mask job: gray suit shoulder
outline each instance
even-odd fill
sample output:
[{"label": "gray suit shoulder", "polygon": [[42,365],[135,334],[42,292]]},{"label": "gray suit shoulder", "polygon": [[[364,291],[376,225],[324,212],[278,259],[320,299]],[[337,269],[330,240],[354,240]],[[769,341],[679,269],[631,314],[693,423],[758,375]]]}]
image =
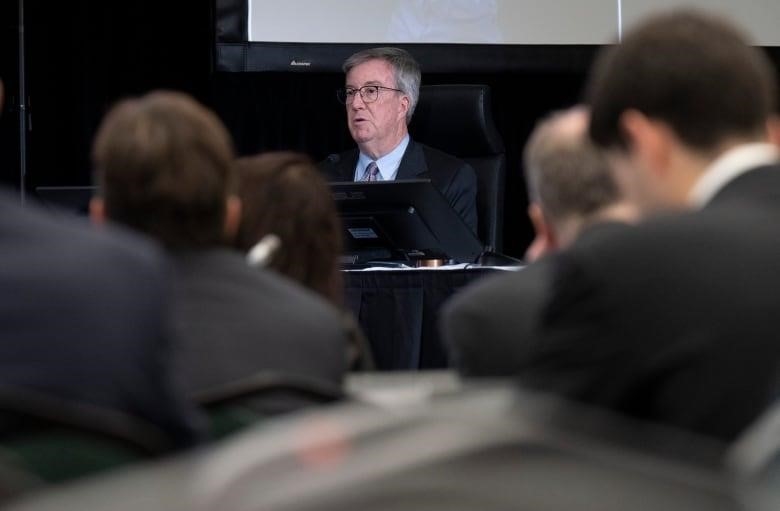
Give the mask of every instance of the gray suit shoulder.
[{"label": "gray suit shoulder", "polygon": [[516,375],[522,368],[528,356],[529,348],[535,337],[536,322],[541,308],[547,298],[550,270],[548,261],[541,261],[516,272],[502,272],[478,281],[459,292],[444,305],[441,316],[440,327],[451,356],[452,365],[464,376],[478,376],[487,377]]}]

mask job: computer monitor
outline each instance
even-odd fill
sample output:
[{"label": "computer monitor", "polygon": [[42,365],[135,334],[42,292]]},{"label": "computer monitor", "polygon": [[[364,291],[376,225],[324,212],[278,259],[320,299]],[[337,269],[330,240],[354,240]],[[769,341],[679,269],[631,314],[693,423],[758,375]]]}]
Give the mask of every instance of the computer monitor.
[{"label": "computer monitor", "polygon": [[336,203],[344,226],[345,261],[349,263],[364,263],[370,260],[389,261],[404,261],[424,259],[444,259],[470,263],[477,259],[485,247],[429,180],[404,180],[402,181],[350,182],[331,183],[332,196]]}]

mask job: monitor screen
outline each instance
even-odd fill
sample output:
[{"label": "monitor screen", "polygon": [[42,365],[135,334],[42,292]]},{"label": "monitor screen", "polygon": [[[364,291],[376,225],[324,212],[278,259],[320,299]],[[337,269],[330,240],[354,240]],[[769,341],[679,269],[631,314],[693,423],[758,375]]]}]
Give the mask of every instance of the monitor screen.
[{"label": "monitor screen", "polygon": [[344,225],[345,256],[356,264],[372,260],[399,261],[421,259],[446,259],[468,263],[474,262],[483,251],[483,245],[429,180],[406,180],[402,181],[358,182],[331,183],[331,191]]}]

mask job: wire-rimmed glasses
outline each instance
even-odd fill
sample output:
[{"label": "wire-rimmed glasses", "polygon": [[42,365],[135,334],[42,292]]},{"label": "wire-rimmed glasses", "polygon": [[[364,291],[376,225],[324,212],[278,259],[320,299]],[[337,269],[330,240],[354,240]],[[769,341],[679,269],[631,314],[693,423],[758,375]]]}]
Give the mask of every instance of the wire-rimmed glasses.
[{"label": "wire-rimmed glasses", "polygon": [[366,85],[359,88],[348,87],[341,88],[337,90],[337,96],[340,102],[344,104],[351,104],[354,100],[355,96],[359,94],[364,103],[369,103],[374,102],[379,98],[380,89],[389,90],[399,92],[403,92],[402,90],[378,85]]}]

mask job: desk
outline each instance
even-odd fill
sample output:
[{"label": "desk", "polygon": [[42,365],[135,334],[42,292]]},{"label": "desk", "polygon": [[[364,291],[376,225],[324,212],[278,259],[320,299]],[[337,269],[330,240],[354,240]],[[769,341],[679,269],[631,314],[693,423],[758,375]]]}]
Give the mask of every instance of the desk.
[{"label": "desk", "polygon": [[378,370],[403,370],[445,368],[448,363],[448,353],[440,337],[438,327],[438,315],[441,305],[460,288],[492,272],[501,271],[494,268],[471,267],[452,269],[422,269],[344,271],[346,305],[353,312],[370,343]]}]

